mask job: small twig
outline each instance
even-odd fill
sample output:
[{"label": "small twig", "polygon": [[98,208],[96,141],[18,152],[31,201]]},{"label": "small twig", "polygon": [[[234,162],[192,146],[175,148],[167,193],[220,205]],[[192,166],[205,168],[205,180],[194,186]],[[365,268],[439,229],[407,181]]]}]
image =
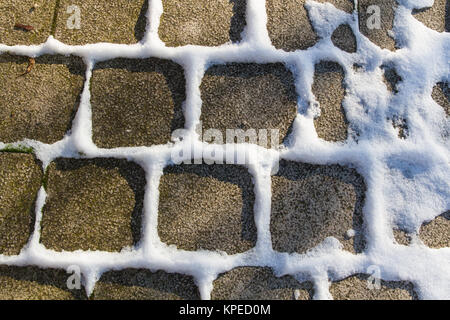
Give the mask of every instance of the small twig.
[{"label": "small twig", "polygon": [[34,27],[30,25],[26,25],[18,23],[16,23],[14,27],[15,29],[19,29],[27,32],[34,30]]},{"label": "small twig", "polygon": [[34,67],[35,65],[35,59],[33,58],[29,58],[29,61],[26,71],[20,75],[19,76],[19,77],[24,76],[30,73]]}]

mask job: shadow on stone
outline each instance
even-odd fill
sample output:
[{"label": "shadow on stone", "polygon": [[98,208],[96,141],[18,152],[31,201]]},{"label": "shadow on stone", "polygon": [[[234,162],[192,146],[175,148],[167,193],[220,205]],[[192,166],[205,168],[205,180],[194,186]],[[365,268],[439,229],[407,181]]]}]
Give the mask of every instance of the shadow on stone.
[{"label": "shadow on stone", "polygon": [[119,271],[111,271],[104,274],[96,285],[92,297],[95,300],[181,300],[198,300],[200,297],[196,286],[192,277],[186,275],[171,273],[167,273],[163,271],[152,272],[144,269],[126,269]]},{"label": "shadow on stone", "polygon": [[9,300],[42,300],[85,300],[87,297],[84,288],[70,290],[67,286],[67,280],[71,274],[66,273],[64,270],[50,269],[42,269],[35,267],[18,267],[0,266],[0,295],[0,299]]},{"label": "shadow on stone", "polygon": [[246,0],[229,0],[233,5],[233,15],[231,19],[230,36],[231,41],[234,43],[238,42],[242,40],[241,34],[246,26]]},{"label": "shadow on stone", "polygon": [[186,98],[184,71],[181,66],[171,61],[154,58],[140,60],[136,59],[116,59],[97,64],[94,72],[91,86],[92,94],[91,102],[93,111],[93,138],[95,143],[101,147],[109,148],[135,146],[148,146],[158,144],[165,144],[170,141],[172,131],[184,127],[184,117],[182,107],[183,103]]},{"label": "shadow on stone", "polygon": [[148,0],[144,0],[143,3],[137,22],[134,29],[134,35],[136,39],[138,42],[142,41],[145,35],[145,33],[147,25],[147,17],[146,17],[148,10]]},{"label": "shadow on stone", "polygon": [[342,24],[336,28],[331,37],[333,44],[340,49],[347,52],[352,53],[353,53],[357,51],[357,45],[356,38],[352,30],[348,24]]}]

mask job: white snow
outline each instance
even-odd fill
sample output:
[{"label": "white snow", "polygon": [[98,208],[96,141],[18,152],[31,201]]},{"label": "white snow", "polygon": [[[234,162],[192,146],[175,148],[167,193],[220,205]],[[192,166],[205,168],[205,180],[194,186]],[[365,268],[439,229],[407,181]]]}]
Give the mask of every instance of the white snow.
[{"label": "white snow", "polygon": [[[316,299],[332,299],[328,288],[331,281],[339,280],[356,273],[364,273],[369,266],[379,266],[383,280],[411,280],[421,299],[450,299],[450,248],[431,249],[418,242],[405,247],[394,243],[392,231],[393,222],[414,234],[424,221],[428,221],[450,209],[450,186],[449,139],[441,137],[450,124],[442,108],[431,99],[431,92],[435,82],[449,82],[450,33],[432,31],[411,16],[411,9],[432,5],[433,1],[400,0],[396,13],[393,34],[403,48],[393,52],[380,49],[359,32],[356,12],[348,15],[331,5],[308,1],[307,7],[315,29],[322,39],[313,47],[303,51],[285,52],[272,47],[266,28],[265,0],[247,0],[247,23],[242,42],[214,47],[187,46],[174,48],[165,47],[157,32],[162,11],[161,0],[150,0],[146,35],[141,43],[130,45],[101,43],[78,46],[65,45],[52,37],[39,46],[0,46],[0,52],[36,57],[47,53],[81,56],[86,64],[86,82],[72,130],[60,142],[50,145],[30,140],[18,141],[16,145],[32,146],[45,167],[57,157],[89,158],[100,157],[124,158],[139,163],[146,172],[147,183],[145,196],[142,240],[136,247],[123,249],[120,253],[83,251],[57,252],[47,249],[39,243],[41,215],[46,196],[43,187],[39,193],[36,209],[36,227],[28,244],[17,257],[0,255],[0,264],[21,266],[30,265],[55,268],[66,268],[71,265],[79,265],[87,292],[91,294],[96,282],[105,271],[129,268],[143,268],[188,274],[195,278],[203,299],[209,299],[216,276],[239,266],[271,266],[277,276],[289,274],[300,280],[308,279],[314,282]],[[200,84],[207,65],[229,62],[284,62],[295,74],[299,111],[288,147],[277,151],[241,144],[236,152],[246,152],[250,148],[256,148],[260,156],[247,167],[253,178],[256,198],[255,217],[258,238],[256,247],[245,253],[233,255],[210,251],[188,252],[163,244],[157,235],[158,184],[164,167],[170,163],[170,152],[187,144],[202,145],[194,131],[201,112]],[[117,57],[140,58],[156,57],[174,60],[185,68],[187,96],[185,103],[186,137],[181,141],[159,146],[130,148],[100,149],[93,144],[89,84],[95,63]],[[276,252],[272,249],[270,231],[271,181],[270,174],[279,157],[286,159],[317,164],[341,164],[356,168],[366,181],[367,188],[364,215],[366,226],[367,248],[364,253],[356,255],[343,251],[338,239],[328,238],[317,248],[303,255]],[[344,106],[351,133],[346,143],[329,143],[318,138],[313,120],[320,111],[314,100],[311,90],[315,63],[323,59],[335,61],[344,67],[347,93]],[[330,39],[332,31],[342,22],[348,23],[356,36],[359,51],[351,54],[334,47]],[[399,93],[393,97],[383,83],[380,65],[393,65],[403,80],[399,85]],[[389,119],[394,115],[405,118],[409,127],[407,139],[399,139]],[[361,65],[364,71],[355,71],[353,63]]]}]

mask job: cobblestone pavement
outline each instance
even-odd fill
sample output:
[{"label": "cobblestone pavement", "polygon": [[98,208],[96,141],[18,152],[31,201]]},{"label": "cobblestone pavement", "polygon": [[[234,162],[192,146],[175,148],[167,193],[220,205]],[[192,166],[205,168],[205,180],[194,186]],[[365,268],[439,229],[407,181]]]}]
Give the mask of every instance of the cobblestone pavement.
[{"label": "cobblestone pavement", "polygon": [[[39,187],[43,185],[49,196],[43,209],[41,244],[56,251],[99,250],[115,252],[138,243],[141,237],[145,174],[140,165],[125,160],[105,159],[80,160],[60,158],[51,163],[44,172],[31,150],[8,147],[0,152],[0,254],[17,255],[30,237],[34,223],[34,205]],[[247,251],[256,244],[256,231],[253,216],[255,201],[251,176],[241,166],[199,165],[167,167],[161,180],[158,234],[164,243],[186,250],[221,250],[231,254]],[[93,131],[93,140],[99,147],[108,148],[162,144],[169,142],[172,131],[184,127],[183,104],[186,97],[183,67],[171,61],[156,59],[119,59],[96,64],[91,82]],[[283,161],[277,174],[272,177],[272,218],[270,224],[274,249],[284,252],[304,253],[331,236],[337,238],[348,252],[358,253],[364,250],[364,221],[362,213],[366,187],[364,180],[354,169],[333,165],[313,165]],[[61,139],[71,126],[78,105],[84,79],[84,62],[78,57],[44,56],[37,58],[31,72],[22,76],[29,64],[28,58],[3,54],[0,58],[0,141],[7,143],[30,139],[53,143]],[[67,44],[78,45],[100,42],[131,44],[141,40],[145,30],[146,1],[42,0],[0,0],[0,44],[42,44],[50,35]],[[292,74],[283,64],[249,64],[213,65],[207,70],[200,87],[203,104],[201,118],[204,128],[278,129],[282,140],[288,135],[297,112],[295,86]],[[163,0],[163,12],[158,33],[167,46],[201,45],[216,46],[230,42],[238,42],[245,27],[245,0]],[[103,273],[90,299],[200,299],[194,279],[185,275],[155,271],[128,269]],[[212,299],[310,299],[314,294],[313,284],[289,276],[277,278],[269,268],[241,267],[220,275],[214,283]],[[63,270],[0,266],[0,299],[88,299],[83,289],[69,289],[66,284],[69,275]],[[322,61],[315,66],[313,92],[322,107],[322,114],[314,121],[320,139],[335,142],[347,140],[349,127],[342,105],[346,92],[343,68],[335,62]],[[302,0],[267,0],[268,32],[275,48],[290,51],[312,47],[318,40]],[[392,51],[397,49],[395,41],[389,35],[396,6],[395,0],[359,0],[360,31],[377,45]],[[367,289],[367,275],[359,274],[331,284],[330,291],[334,299],[416,299],[413,284],[406,282],[382,282],[379,290]],[[449,212],[422,226],[419,236],[425,245],[435,248],[448,247],[450,243]],[[432,8],[415,12],[415,18],[438,32],[449,31],[448,4],[445,0],[436,0]],[[356,52],[355,36],[347,25],[341,25],[332,34],[333,43],[343,51]],[[367,7],[375,3],[381,5],[383,21],[381,30],[370,30],[362,23],[367,16]],[[450,114],[448,83],[438,83],[433,91],[433,99]],[[69,9],[74,5],[81,10],[81,29],[68,29],[68,21],[76,11]],[[386,86],[395,93],[399,77],[385,66]],[[353,0],[329,0],[340,10],[353,12]],[[397,228],[394,232],[397,243],[409,245],[412,236]],[[34,26],[28,32],[16,24]]]}]

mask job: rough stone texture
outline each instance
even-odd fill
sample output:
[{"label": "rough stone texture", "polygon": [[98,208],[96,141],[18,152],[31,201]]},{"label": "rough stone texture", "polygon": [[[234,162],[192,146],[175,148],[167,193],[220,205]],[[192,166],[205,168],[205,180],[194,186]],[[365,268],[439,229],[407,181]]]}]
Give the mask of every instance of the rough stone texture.
[{"label": "rough stone texture", "polygon": [[159,189],[160,194],[159,205],[158,230],[161,241],[169,245],[176,245],[179,249],[190,250],[218,250],[233,254],[246,251],[254,247],[256,240],[256,230],[253,214],[254,196],[251,176],[244,167],[233,165],[188,165],[167,166],[161,179]]},{"label": "rough stone texture", "polygon": [[245,12],[246,4],[245,0],[186,0],[182,1],[174,0],[162,0],[164,11],[161,17],[159,29],[159,37],[168,47],[174,47],[188,45],[217,46],[231,41],[236,42],[241,40],[240,34],[244,30],[245,24]]},{"label": "rough stone texture", "polygon": [[0,266],[0,300],[73,300],[86,299],[85,288],[69,290],[66,283],[69,276],[64,270],[46,269],[40,269],[36,267],[16,267]]},{"label": "rough stone texture", "polygon": [[331,39],[334,45],[344,51],[351,53],[353,53],[357,51],[357,47],[356,38],[352,30],[348,24],[343,24],[339,26],[338,26],[331,36]]},{"label": "rough stone texture", "polygon": [[[334,237],[342,243],[345,250],[356,252],[362,252],[364,245],[362,208],[365,196],[365,184],[363,179],[355,170],[336,165],[328,166],[311,165],[282,160],[277,174],[272,177],[272,200],[271,231],[274,250],[290,253],[294,252],[303,253],[319,244],[327,237]],[[349,239],[346,232],[351,229],[355,230],[355,237]]]},{"label": "rough stone texture", "polygon": [[156,144],[165,144],[170,141],[172,131],[178,128],[184,128],[184,119],[182,109],[182,104],[185,99],[185,82],[183,69],[178,65],[167,60],[153,59],[138,60],[130,59],[117,59],[98,64],[94,71],[91,86],[91,96],[93,131],[93,139],[95,144],[100,147],[108,148],[134,146],[150,146]]},{"label": "rough stone texture", "polygon": [[[389,36],[388,31],[393,29],[393,21],[397,5],[396,0],[358,0],[359,24],[360,32],[381,48],[385,48],[394,51],[395,49],[395,41]],[[368,23],[368,19],[374,15],[372,10],[369,14],[367,10],[372,5],[376,5],[380,7],[381,29],[374,28],[369,30]]]},{"label": "rough stone texture", "polygon": [[41,183],[42,175],[42,171],[39,165],[32,155],[15,153],[0,153],[0,254],[9,255],[17,255],[26,243],[33,229],[34,215],[33,209],[36,196]]},{"label": "rough stone texture", "polygon": [[37,140],[46,143],[53,143],[63,138],[65,133],[70,129],[72,118],[77,108],[84,80],[84,66],[81,59],[58,56],[43,56],[36,59],[36,64],[30,73],[22,76],[28,65],[28,59],[24,57],[18,57],[6,55],[0,55],[0,62],[0,114],[0,141],[7,143],[19,141],[25,138]]},{"label": "rough stone texture", "polygon": [[450,4],[448,0],[434,0],[434,3],[432,7],[425,8],[417,10],[413,10],[413,14],[415,18],[421,22],[429,28],[433,29],[439,32],[450,32]]},{"label": "rough stone texture", "polygon": [[[148,5],[146,0],[138,0],[134,1],[124,0],[117,0],[113,1],[103,0],[99,1],[71,0],[61,0],[57,12],[55,38],[67,44],[76,45],[80,45],[90,43],[105,42],[129,44],[135,43],[141,40],[145,31],[146,21],[145,15],[147,11]],[[68,28],[67,21],[74,15],[73,11],[67,12],[70,5],[76,5],[80,8],[81,22],[80,29],[72,29]]]},{"label": "rough stone texture", "polygon": [[433,87],[432,96],[436,103],[443,107],[444,111],[446,112],[447,116],[450,116],[450,91],[449,87],[447,83],[440,82]]},{"label": "rough stone texture", "polygon": [[402,230],[398,229],[394,229],[393,232],[395,241],[399,244],[407,246],[410,245],[411,241],[411,238],[409,234]]},{"label": "rough stone texture", "polygon": [[153,273],[147,270],[131,269],[126,270],[106,272],[96,284],[92,297],[95,300],[191,300],[198,300],[200,297],[196,286],[192,277],[179,274],[171,274],[161,271]]},{"label": "rough stone texture", "polygon": [[317,42],[318,38],[313,29],[310,23],[306,9],[304,7],[305,0],[266,0],[266,7],[268,19],[267,27],[272,44],[278,49],[282,49],[286,51],[304,50],[312,46]]},{"label": "rough stone texture", "polygon": [[335,300],[417,300],[417,296],[411,283],[400,281],[396,282],[390,281],[381,281],[381,289],[369,289],[368,284],[368,275],[359,274],[359,275],[352,276],[340,281],[332,283],[330,287],[330,292]]},{"label": "rough stone texture", "polygon": [[[8,45],[13,45],[22,44],[24,45],[39,44],[46,41],[51,32],[53,15],[57,0],[0,0],[0,43]],[[35,29],[27,32],[19,28],[15,28],[16,23],[31,26]]]},{"label": "rough stone texture", "polygon": [[450,211],[448,211],[443,214],[437,217],[433,220],[428,223],[422,225],[420,231],[419,235],[422,241],[429,247],[433,248],[437,248],[450,247]]},{"label": "rough stone texture", "polygon": [[119,251],[124,247],[137,243],[140,237],[140,225],[145,183],[145,173],[138,165],[124,160],[106,159],[81,160],[67,159],[59,159],[51,163],[46,174],[46,188],[48,195],[43,211],[41,241],[47,248],[59,251],[90,250]]},{"label": "rough stone texture", "polygon": [[[226,129],[241,129],[245,131],[254,128],[257,132],[261,129],[278,129],[280,141],[286,136],[291,125],[297,114],[297,101],[293,76],[282,64],[228,64],[215,66],[208,69],[201,84],[202,110],[201,119],[204,131],[210,128],[221,130],[225,143]],[[274,143],[278,145],[281,141]]]},{"label": "rough stone texture", "polygon": [[312,91],[315,96],[316,100],[320,105],[321,114],[314,122],[319,137],[328,141],[342,141],[347,139],[348,124],[342,104],[345,94],[345,89],[343,84],[344,76],[344,72],[342,68],[339,64],[332,62],[322,62],[316,64],[315,70],[314,81],[312,87]]},{"label": "rough stone texture", "polygon": [[296,298],[299,300],[309,300],[312,296],[312,284],[308,282],[299,283],[297,280],[290,276],[276,277],[270,268],[248,267],[241,267],[232,270],[219,276],[213,283],[214,287],[210,297],[215,300],[292,300]]}]

